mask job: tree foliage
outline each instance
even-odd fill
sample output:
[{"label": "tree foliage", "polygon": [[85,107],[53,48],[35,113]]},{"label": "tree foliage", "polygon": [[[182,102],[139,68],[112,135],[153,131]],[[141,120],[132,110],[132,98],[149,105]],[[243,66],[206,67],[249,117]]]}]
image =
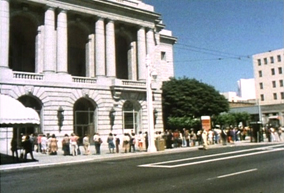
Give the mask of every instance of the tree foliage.
[{"label": "tree foliage", "polygon": [[216,116],[223,112],[227,112],[229,109],[229,104],[225,97],[220,94],[214,87],[204,83],[200,82],[195,79],[189,79],[185,77],[181,78],[172,78],[168,81],[164,82],[162,88],[163,113],[164,117],[164,122],[166,127],[174,127],[174,126],[178,128],[183,127],[187,128],[197,126],[192,122],[195,118],[199,118],[204,115],[211,116]]},{"label": "tree foliage", "polygon": [[213,115],[218,115],[222,112],[227,112],[229,109],[229,105],[227,100],[213,87],[207,84],[200,82],[195,79],[189,79],[185,77],[180,79],[172,78],[168,81],[164,82],[162,87],[163,107],[163,113],[168,117],[200,117],[204,115],[212,116]]},{"label": "tree foliage", "polygon": [[251,119],[250,114],[246,112],[241,112],[239,113],[224,113],[219,115],[215,118],[214,123],[224,127],[232,125],[233,126],[238,126],[241,122],[243,126],[247,126]]}]

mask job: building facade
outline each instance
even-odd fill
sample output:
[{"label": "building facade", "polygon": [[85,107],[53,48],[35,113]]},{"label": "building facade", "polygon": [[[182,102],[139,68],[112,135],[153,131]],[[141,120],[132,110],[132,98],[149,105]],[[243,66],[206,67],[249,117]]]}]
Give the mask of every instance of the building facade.
[{"label": "building facade", "polygon": [[0,0],[0,23],[1,27],[0,42],[0,92],[19,100],[26,106],[34,108],[40,115],[41,122],[39,128],[22,127],[11,130],[8,138],[23,133],[49,133],[61,137],[65,134],[75,133],[80,136],[91,135],[98,131],[103,136],[111,132],[121,134],[132,130],[136,132],[147,131],[147,121],[146,80],[147,75],[146,64],[146,55],[150,58],[152,69],[156,71],[158,77],[152,83],[155,130],[163,131],[161,91],[162,82],[174,76],[173,49],[176,40],[171,31],[166,30],[160,15],[154,11],[154,7],[139,0],[92,0],[70,1],[62,0]]},{"label": "building facade", "polygon": [[255,91],[255,82],[253,78],[249,79],[242,79],[238,80],[237,85],[238,83],[238,96],[243,100],[255,100],[256,96]]},{"label": "building facade", "polygon": [[261,107],[262,120],[263,124],[268,122],[269,117],[278,117],[280,121],[281,125],[284,125],[284,49],[280,49],[258,54],[253,55],[253,61],[255,82],[256,96],[257,100],[258,100]]}]

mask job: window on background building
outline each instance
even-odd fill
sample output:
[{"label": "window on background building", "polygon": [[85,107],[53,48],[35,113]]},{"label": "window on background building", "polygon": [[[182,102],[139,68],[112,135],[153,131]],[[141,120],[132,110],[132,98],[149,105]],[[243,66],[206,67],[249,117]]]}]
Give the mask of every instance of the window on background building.
[{"label": "window on background building", "polygon": [[166,52],[162,51],[161,54],[161,59],[162,61],[166,61]]},{"label": "window on background building", "polygon": [[277,100],[277,93],[273,93],[273,96],[274,100]]},{"label": "window on background building", "polygon": [[267,64],[267,58],[264,58],[264,64]]},{"label": "window on background building", "polygon": [[262,93],[260,96],[261,101],[264,101],[264,95]]},{"label": "window on background building", "polygon": [[275,75],[275,69],[273,67],[271,70],[271,75]]},{"label": "window on background building", "polygon": [[259,83],[260,89],[263,89],[263,83]]},{"label": "window on background building", "polygon": [[279,74],[282,74],[282,67],[279,67],[278,70]]},{"label": "window on background building", "polygon": [[281,94],[281,99],[284,99],[284,92],[279,93]]},{"label": "window on background building", "polygon": [[275,88],[276,86],[276,81],[272,81],[272,87]]},{"label": "window on background building", "polygon": [[282,87],[283,87],[284,83],[283,84],[283,80],[279,80],[279,86]]},{"label": "window on background building", "polygon": [[281,62],[281,55],[277,55],[277,58],[278,62]]},{"label": "window on background building", "polygon": [[258,66],[261,66],[261,59],[256,60],[258,61]]},{"label": "window on background building", "polygon": [[274,63],[274,57],[272,55],[270,58],[270,62],[273,63]]},{"label": "window on background building", "polygon": [[262,77],[262,71],[259,71],[259,77]]},{"label": "window on background building", "polygon": [[276,86],[276,81],[274,79],[272,82],[272,87],[275,88]]}]

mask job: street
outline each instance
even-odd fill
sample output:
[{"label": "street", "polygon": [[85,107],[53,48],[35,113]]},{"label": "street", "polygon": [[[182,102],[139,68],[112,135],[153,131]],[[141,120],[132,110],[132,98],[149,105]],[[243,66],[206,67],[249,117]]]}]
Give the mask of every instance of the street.
[{"label": "street", "polygon": [[36,192],[46,192],[50,193],[55,192],[110,192],[122,193],[135,192],[175,192],[179,193],[184,192],[200,192],[204,193],[221,192],[227,192],[242,193],[246,192],[279,193],[284,191],[284,144],[271,144],[267,145],[247,146],[227,146],[223,148],[210,149],[206,151],[200,150],[135,158],[119,159],[111,161],[91,162],[87,162],[79,164],[55,166],[54,167],[38,168],[4,172],[1,173],[1,193],[25,192],[29,193]]}]

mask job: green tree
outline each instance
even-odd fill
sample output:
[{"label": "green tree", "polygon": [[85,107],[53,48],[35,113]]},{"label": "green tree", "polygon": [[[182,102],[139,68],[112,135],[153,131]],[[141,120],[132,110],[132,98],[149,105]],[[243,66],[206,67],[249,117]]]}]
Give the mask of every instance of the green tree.
[{"label": "green tree", "polygon": [[204,83],[200,82],[195,79],[189,79],[184,77],[182,78],[172,78],[168,81],[164,82],[162,88],[163,110],[165,126],[169,126],[168,123],[169,118],[180,117],[199,118],[204,115],[213,116],[217,116],[222,112],[226,112],[229,110],[229,106],[228,102],[214,87]]}]

